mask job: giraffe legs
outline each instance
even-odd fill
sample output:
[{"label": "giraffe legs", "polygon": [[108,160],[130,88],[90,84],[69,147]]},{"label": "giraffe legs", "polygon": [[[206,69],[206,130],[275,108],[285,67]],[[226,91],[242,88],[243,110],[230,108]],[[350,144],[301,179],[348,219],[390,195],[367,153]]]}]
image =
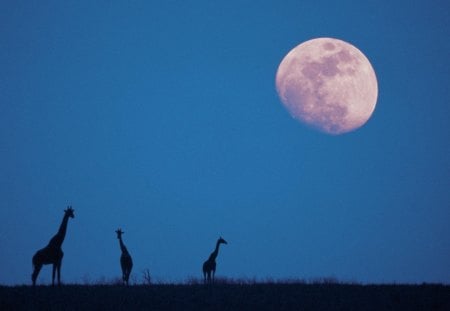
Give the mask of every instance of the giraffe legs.
[{"label": "giraffe legs", "polygon": [[62,250],[59,255],[59,257],[57,261],[53,264],[52,279],[52,286],[54,286],[55,274],[56,272],[57,277],[58,285],[61,285],[60,278],[61,267],[62,263],[63,253]]},{"label": "giraffe legs", "polygon": [[212,270],[206,270],[208,271],[204,272],[204,283],[206,284],[210,284],[214,282],[214,271]]},{"label": "giraffe legs", "polygon": [[128,285],[128,281],[126,272],[124,270],[122,277],[123,283],[126,285]]},{"label": "giraffe legs", "polygon": [[52,275],[52,286],[54,286],[55,273],[57,269],[57,264],[55,264],[57,263],[53,264]]},{"label": "giraffe legs", "polygon": [[58,264],[56,270],[57,268],[56,273],[57,271],[57,277],[58,285],[61,285],[60,275],[61,273],[61,268],[62,262],[58,262],[60,263]]},{"label": "giraffe legs", "polygon": [[57,278],[57,285],[61,285],[60,276],[61,266],[61,262],[53,264],[52,279],[52,286],[54,286],[55,280],[55,274]]},{"label": "giraffe legs", "polygon": [[128,274],[126,269],[124,265],[122,268],[122,280],[124,285],[128,285]]},{"label": "giraffe legs", "polygon": [[42,265],[35,265],[34,268],[34,270],[32,274],[32,281],[34,287],[36,284],[36,280],[42,267]]},{"label": "giraffe legs", "polygon": [[54,286],[55,280],[55,275],[56,273],[57,280],[57,284],[60,285],[60,278],[61,262],[53,264],[52,279],[52,286]]},{"label": "giraffe legs", "polygon": [[124,284],[128,286],[129,284],[129,277],[131,273],[131,268],[127,269],[126,268],[123,272],[123,277],[122,277]]}]

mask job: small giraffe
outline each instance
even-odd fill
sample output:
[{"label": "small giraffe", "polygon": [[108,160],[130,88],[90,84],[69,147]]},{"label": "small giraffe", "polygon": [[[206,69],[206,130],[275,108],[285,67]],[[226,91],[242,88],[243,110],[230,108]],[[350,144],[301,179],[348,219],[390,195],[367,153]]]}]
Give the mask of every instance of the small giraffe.
[{"label": "small giraffe", "polygon": [[74,218],[74,211],[70,205],[64,212],[64,216],[60,226],[58,232],[52,237],[47,246],[41,249],[36,252],[32,259],[34,270],[32,274],[32,280],[33,286],[35,286],[38,275],[43,265],[51,264],[53,265],[52,280],[52,286],[54,286],[55,272],[57,273],[58,285],[61,285],[60,279],[60,275],[61,265],[64,253],[61,248],[66,234],[67,226],[69,218]]},{"label": "small giraffe", "polygon": [[133,266],[133,262],[131,257],[127,249],[122,240],[122,234],[124,233],[120,228],[116,231],[122,253],[121,254],[120,261],[122,272],[122,277],[124,284],[128,285],[128,282],[131,271]]},{"label": "small giraffe", "polygon": [[[204,282],[207,283],[214,283],[214,280],[216,268],[216,259],[218,255],[219,251],[219,248],[220,244],[227,244],[227,243],[221,236],[217,241],[215,249],[210,255],[208,259],[204,262],[203,267]],[[212,273],[212,278],[211,276]]]}]

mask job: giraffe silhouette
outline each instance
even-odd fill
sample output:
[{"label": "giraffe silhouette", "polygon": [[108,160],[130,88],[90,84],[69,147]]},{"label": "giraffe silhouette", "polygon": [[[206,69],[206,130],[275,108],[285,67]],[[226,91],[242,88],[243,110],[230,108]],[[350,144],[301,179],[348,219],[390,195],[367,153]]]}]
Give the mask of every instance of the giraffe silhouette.
[{"label": "giraffe silhouette", "polygon": [[204,282],[207,283],[214,283],[214,280],[216,268],[216,259],[218,255],[219,251],[220,244],[227,244],[227,242],[221,237],[217,240],[215,250],[211,253],[209,257],[203,264],[203,268]]},{"label": "giraffe silhouette", "polygon": [[64,253],[61,248],[66,234],[68,222],[69,218],[74,218],[74,211],[70,205],[64,212],[63,219],[59,228],[58,232],[52,237],[47,246],[37,251],[34,255],[32,259],[32,263],[34,268],[32,275],[32,280],[33,286],[35,286],[38,275],[43,265],[51,264],[53,265],[52,280],[52,285],[54,285],[55,273],[57,273],[58,285],[60,285],[60,275],[61,265]]},{"label": "giraffe silhouette", "polygon": [[120,262],[122,271],[122,277],[124,284],[128,285],[128,282],[131,271],[133,266],[133,262],[131,257],[126,247],[123,242],[122,237],[123,232],[120,228],[115,232],[117,233],[117,237],[119,241],[121,252]]}]

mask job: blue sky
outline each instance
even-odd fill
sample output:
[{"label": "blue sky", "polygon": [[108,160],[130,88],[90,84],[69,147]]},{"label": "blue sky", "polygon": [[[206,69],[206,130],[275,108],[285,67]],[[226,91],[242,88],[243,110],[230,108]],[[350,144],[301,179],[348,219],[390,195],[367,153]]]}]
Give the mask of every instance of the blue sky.
[{"label": "blue sky", "polygon": [[[173,282],[201,276],[201,268],[220,234],[229,242],[218,255],[218,277],[311,278],[330,277],[367,283],[394,282],[403,283],[450,282],[450,191],[450,146],[449,141],[450,89],[450,34],[449,3],[442,1],[226,1],[36,1],[1,1],[0,8],[0,284],[30,284],[31,256],[55,234],[67,205],[72,204],[76,218],[70,221],[65,243],[62,279],[67,283],[118,277],[120,249],[114,231],[120,226],[125,232],[123,238],[135,262],[133,274],[140,282],[143,269],[149,269],[154,278]],[[287,52],[301,42],[317,37],[334,37],[352,43],[368,57],[377,75],[379,91],[377,106],[371,119],[359,130],[340,136],[329,136],[310,129],[292,119],[278,99],[274,82],[277,67]],[[38,283],[49,283],[52,270],[48,267],[41,272]]]}]

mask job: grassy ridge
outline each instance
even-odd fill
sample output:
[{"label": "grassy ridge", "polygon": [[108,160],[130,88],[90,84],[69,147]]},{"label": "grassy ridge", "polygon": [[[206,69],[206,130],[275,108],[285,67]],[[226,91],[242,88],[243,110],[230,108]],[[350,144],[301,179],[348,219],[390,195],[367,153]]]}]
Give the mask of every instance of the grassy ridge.
[{"label": "grassy ridge", "polygon": [[0,310],[319,310],[450,310],[450,286],[438,285],[361,285],[339,284],[281,284],[258,283],[254,284],[221,284],[213,286],[196,285],[172,285],[168,284],[145,286],[141,285],[128,287],[113,285],[68,285],[60,287],[40,286],[33,288],[28,286],[0,287]]}]

